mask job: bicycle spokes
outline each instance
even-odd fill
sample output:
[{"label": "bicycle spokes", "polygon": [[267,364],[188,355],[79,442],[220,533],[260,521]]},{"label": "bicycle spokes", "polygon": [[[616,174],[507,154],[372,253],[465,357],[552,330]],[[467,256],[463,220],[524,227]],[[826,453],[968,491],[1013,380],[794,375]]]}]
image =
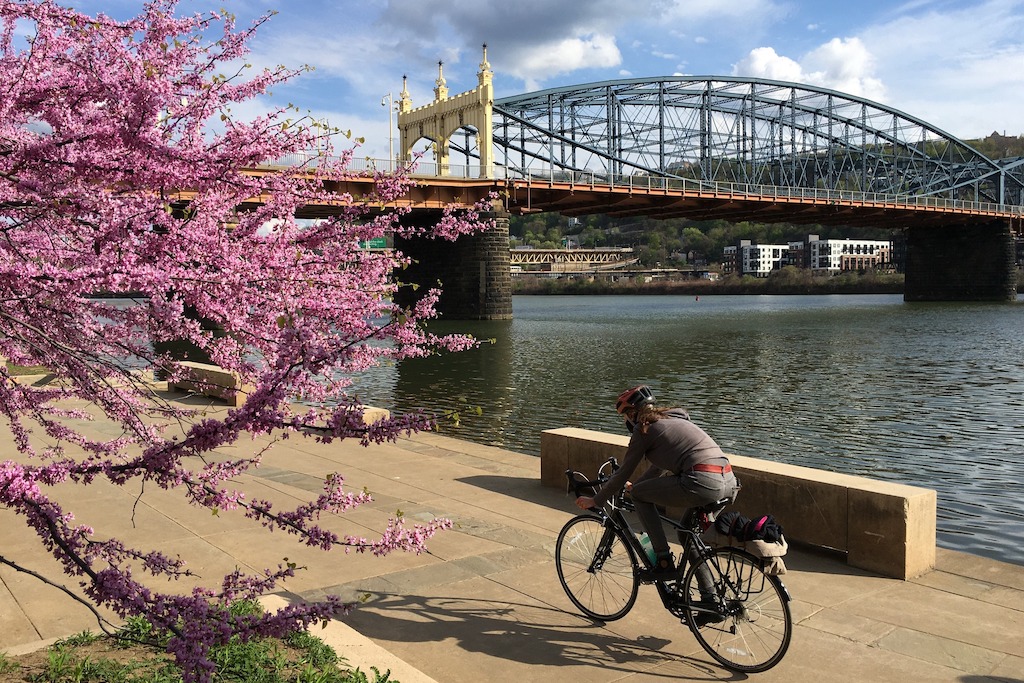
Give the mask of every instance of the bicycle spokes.
[{"label": "bicycle spokes", "polygon": [[603,536],[594,554],[593,560],[588,570],[592,573],[599,571],[604,567],[605,563],[612,554],[615,537],[614,532],[610,529],[606,528]]},{"label": "bicycle spokes", "polygon": [[583,515],[570,520],[563,529],[556,543],[556,566],[560,581],[570,600],[585,614],[593,618],[607,621],[620,618],[628,612],[636,600],[639,584],[635,569],[635,563],[625,538],[619,531],[604,526],[601,520],[594,516]]},{"label": "bicycle spokes", "polygon": [[[764,574],[757,558],[737,549],[725,548],[713,552],[688,572],[685,582],[686,620],[698,641],[711,656],[729,668],[744,672],[764,671],[778,663],[788,649],[792,630],[792,621],[786,592],[778,579]],[[714,586],[714,599],[708,596],[708,583]],[[697,579],[702,573],[706,577],[702,582]]]}]

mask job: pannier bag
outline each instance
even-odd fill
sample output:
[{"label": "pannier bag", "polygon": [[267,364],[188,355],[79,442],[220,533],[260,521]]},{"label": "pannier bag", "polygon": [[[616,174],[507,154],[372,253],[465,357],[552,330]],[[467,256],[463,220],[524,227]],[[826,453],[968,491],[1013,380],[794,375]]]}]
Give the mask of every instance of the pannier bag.
[{"label": "pannier bag", "polygon": [[775,575],[785,574],[786,568],[782,558],[788,552],[788,544],[784,537],[782,527],[771,514],[758,516],[752,519],[745,517],[734,510],[719,515],[703,535],[704,541],[713,546],[735,545],[734,539],[740,541],[743,547],[762,560],[762,566],[766,574]]}]

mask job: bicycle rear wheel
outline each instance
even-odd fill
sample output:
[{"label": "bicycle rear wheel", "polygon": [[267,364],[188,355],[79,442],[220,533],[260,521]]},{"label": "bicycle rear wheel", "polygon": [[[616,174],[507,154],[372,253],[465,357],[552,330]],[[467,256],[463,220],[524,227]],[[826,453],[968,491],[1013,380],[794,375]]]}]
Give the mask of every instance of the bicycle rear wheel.
[{"label": "bicycle rear wheel", "polygon": [[[766,671],[781,661],[789,646],[792,633],[792,618],[788,602],[788,593],[778,577],[764,574],[759,559],[749,553],[733,548],[716,549],[700,563],[690,568],[684,580],[686,603],[686,621],[700,644],[713,658],[731,670],[748,673]],[[703,567],[713,579],[718,609],[707,609],[698,582],[698,574]]]},{"label": "bicycle rear wheel", "polygon": [[573,604],[589,617],[604,621],[618,620],[630,611],[637,597],[640,582],[635,570],[637,563],[632,550],[620,531],[604,525],[601,519],[592,515],[580,515],[568,521],[558,535],[555,552],[555,561],[560,583]]}]

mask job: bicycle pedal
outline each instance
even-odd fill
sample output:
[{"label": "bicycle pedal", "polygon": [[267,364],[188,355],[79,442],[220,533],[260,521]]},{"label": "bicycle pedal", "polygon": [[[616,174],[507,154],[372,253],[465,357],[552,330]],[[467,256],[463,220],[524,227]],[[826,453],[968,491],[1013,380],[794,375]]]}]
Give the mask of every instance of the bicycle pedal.
[{"label": "bicycle pedal", "polygon": [[703,612],[692,615],[697,628],[702,628],[709,625],[724,622],[726,617],[720,614],[707,612]]}]

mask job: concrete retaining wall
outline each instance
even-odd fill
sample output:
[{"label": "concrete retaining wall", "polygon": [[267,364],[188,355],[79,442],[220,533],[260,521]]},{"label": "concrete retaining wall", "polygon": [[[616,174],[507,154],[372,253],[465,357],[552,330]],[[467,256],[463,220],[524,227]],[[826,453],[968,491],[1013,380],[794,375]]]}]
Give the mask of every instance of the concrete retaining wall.
[{"label": "concrete retaining wall", "polygon": [[[253,390],[253,386],[242,384],[238,374],[234,372],[215,365],[186,361],[180,361],[179,365],[187,369],[187,376],[175,382],[168,382],[168,390],[177,390],[222,399],[230,406],[241,406]],[[363,422],[368,425],[382,419],[389,419],[391,414],[389,410],[372,406],[364,406]]]},{"label": "concrete retaining wall", "polygon": [[[899,579],[913,578],[935,568],[936,494],[933,490],[734,455],[729,455],[730,460],[743,487],[733,509],[747,516],[770,513],[783,525],[788,541],[844,552],[849,565]],[[565,469],[579,470],[592,478],[601,464],[613,455],[622,461],[629,437],[576,428],[546,430],[541,436],[541,480],[544,485],[565,488]]]},{"label": "concrete retaining wall", "polygon": [[221,399],[231,406],[238,406],[244,403],[248,395],[252,391],[252,387],[242,384],[237,373],[211,364],[187,361],[179,361],[179,365],[187,370],[186,376],[179,380],[168,384],[168,390],[180,390]]}]

